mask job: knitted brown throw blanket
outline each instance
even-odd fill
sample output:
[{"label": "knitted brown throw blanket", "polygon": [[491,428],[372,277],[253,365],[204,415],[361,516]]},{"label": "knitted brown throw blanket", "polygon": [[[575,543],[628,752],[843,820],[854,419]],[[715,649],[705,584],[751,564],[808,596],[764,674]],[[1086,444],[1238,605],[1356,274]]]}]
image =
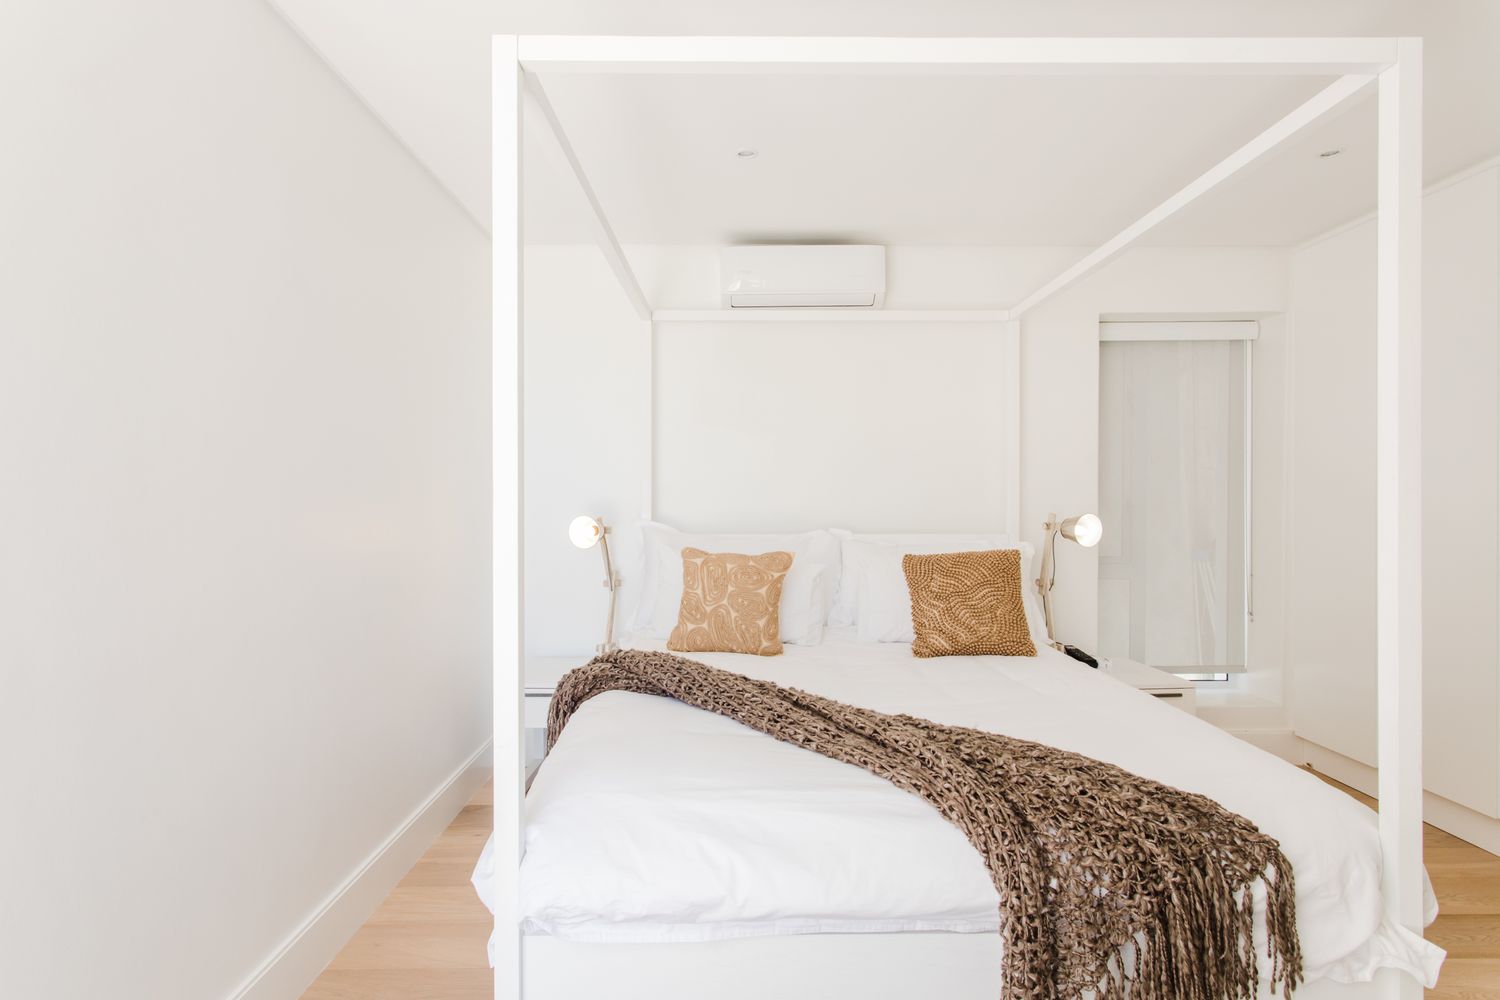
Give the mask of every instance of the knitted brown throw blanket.
[{"label": "knitted brown throw blanket", "polygon": [[[593,695],[616,690],[664,696],[719,714],[765,734],[869,771],[926,800],[965,834],[984,859],[999,897],[1003,951],[1002,1000],[1071,1000],[1092,991],[1102,1000],[1249,1000],[1259,988],[1253,941],[1252,888],[1257,879],[1266,883],[1271,990],[1280,984],[1287,998],[1302,978],[1292,870],[1276,841],[1206,797],[1177,790],[1078,754],[996,734],[862,709],[664,653],[624,650],[601,656],[563,677],[550,704],[547,735],[549,750],[576,709]],[[1120,949],[1133,943],[1128,961]]]}]

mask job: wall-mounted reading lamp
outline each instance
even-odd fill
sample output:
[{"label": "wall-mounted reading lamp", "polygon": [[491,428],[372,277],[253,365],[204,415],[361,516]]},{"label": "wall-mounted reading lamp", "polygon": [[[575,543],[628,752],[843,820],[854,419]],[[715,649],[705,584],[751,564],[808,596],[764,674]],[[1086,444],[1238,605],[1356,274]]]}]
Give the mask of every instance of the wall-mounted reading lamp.
[{"label": "wall-mounted reading lamp", "polygon": [[1058,534],[1086,548],[1096,546],[1102,538],[1102,522],[1096,514],[1088,513],[1057,522],[1057,514],[1049,514],[1044,526],[1045,536],[1043,544],[1041,572],[1036,584],[1042,599],[1046,629],[1049,640],[1056,641],[1053,631],[1053,615],[1051,601],[1051,593],[1055,580],[1055,541]]},{"label": "wall-mounted reading lamp", "polygon": [[600,518],[581,515],[571,521],[568,531],[569,540],[581,550],[600,545],[606,574],[603,584],[610,592],[604,642],[595,648],[600,653],[609,653],[619,648],[613,639],[614,625],[619,578],[614,571],[608,541],[610,530]]}]

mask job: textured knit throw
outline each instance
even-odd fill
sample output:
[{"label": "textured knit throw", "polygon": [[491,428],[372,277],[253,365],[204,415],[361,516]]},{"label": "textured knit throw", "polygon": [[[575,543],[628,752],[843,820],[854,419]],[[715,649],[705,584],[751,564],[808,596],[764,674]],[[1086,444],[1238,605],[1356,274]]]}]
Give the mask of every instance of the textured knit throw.
[{"label": "textured knit throw", "polygon": [[1075,753],[1006,736],[862,709],[664,653],[628,650],[605,654],[564,676],[550,704],[547,737],[549,750],[578,706],[594,695],[617,690],[664,696],[723,716],[783,741],[862,768],[924,799],[961,830],[983,857],[998,895],[1003,947],[1002,1000],[1070,1000],[1092,993],[1101,1000],[1249,1000],[1259,989],[1253,933],[1253,884],[1264,881],[1272,993],[1279,984],[1287,998],[1302,978],[1291,866],[1274,839],[1206,797],[1181,791]]}]

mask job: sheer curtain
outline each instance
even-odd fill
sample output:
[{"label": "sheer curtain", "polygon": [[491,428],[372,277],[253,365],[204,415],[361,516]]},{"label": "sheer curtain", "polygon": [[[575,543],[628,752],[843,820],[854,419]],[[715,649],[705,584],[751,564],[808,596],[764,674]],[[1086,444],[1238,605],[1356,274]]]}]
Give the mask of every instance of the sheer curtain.
[{"label": "sheer curtain", "polygon": [[1100,345],[1100,514],[1107,526],[1100,552],[1100,651],[1181,672],[1221,673],[1242,670],[1245,664],[1247,503],[1246,492],[1248,341],[1217,340],[1105,342]]}]

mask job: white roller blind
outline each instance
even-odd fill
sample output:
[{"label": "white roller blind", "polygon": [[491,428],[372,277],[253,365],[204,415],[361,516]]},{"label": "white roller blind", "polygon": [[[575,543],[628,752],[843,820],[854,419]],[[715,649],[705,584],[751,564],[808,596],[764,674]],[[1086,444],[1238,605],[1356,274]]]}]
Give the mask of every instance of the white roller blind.
[{"label": "white roller blind", "polygon": [[1157,667],[1183,673],[1229,673],[1245,669],[1248,495],[1248,342],[1202,339],[1177,341],[1113,341],[1100,344],[1100,513],[1107,527],[1100,549],[1100,651],[1105,655],[1126,656]]}]

